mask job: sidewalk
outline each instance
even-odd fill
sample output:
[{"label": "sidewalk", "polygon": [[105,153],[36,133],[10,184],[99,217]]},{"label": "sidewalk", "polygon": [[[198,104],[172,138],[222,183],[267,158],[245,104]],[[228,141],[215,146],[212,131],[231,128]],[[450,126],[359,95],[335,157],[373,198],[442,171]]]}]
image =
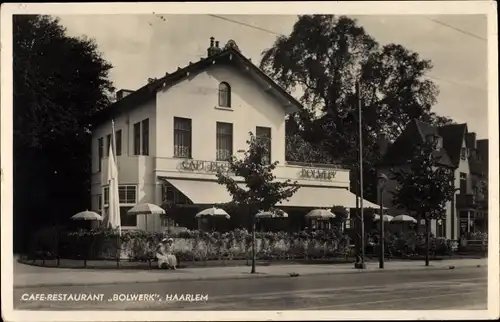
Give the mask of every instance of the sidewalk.
[{"label": "sidewalk", "polygon": [[180,269],[176,271],[155,269],[151,270],[131,270],[67,269],[38,267],[26,265],[15,261],[14,268],[14,288],[48,286],[95,285],[109,284],[140,283],[168,281],[224,280],[231,279],[277,277],[289,277],[291,273],[297,273],[301,276],[373,272],[404,271],[431,269],[448,269],[453,265],[456,269],[468,267],[487,266],[488,259],[460,259],[431,262],[430,267],[425,267],[424,262],[408,261],[386,261],[384,270],[378,269],[378,262],[369,262],[365,270],[354,269],[352,264],[318,265],[285,265],[257,266],[257,274],[250,274],[250,266],[192,268]]}]

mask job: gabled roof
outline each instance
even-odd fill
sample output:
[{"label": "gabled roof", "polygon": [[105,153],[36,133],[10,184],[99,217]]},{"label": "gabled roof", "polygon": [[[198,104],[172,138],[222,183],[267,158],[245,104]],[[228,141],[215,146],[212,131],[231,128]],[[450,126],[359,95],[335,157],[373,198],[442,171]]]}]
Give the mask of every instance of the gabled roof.
[{"label": "gabled roof", "polygon": [[466,124],[449,125],[441,127],[435,127],[413,118],[408,124],[403,132],[387,150],[380,163],[380,166],[393,166],[406,164],[412,157],[416,147],[419,143],[423,143],[428,135],[437,135],[442,137],[443,141],[443,148],[435,152],[438,157],[441,165],[456,168],[460,161],[460,152],[464,138],[467,129]]},{"label": "gabled roof", "polygon": [[295,112],[303,106],[299,102],[243,55],[235,47],[228,47],[216,54],[202,59],[195,63],[191,63],[183,68],[178,68],[178,70],[171,74],[167,74],[163,77],[148,84],[99,112],[94,116],[92,124],[95,126],[110,119],[116,115],[135,108],[147,100],[155,98],[156,92],[161,89],[171,86],[178,82],[183,80],[191,74],[200,72],[208,68],[214,64],[229,64],[246,72],[267,91],[277,98],[286,102],[286,108],[290,109],[289,112]]},{"label": "gabled roof", "polygon": [[460,159],[461,150],[465,136],[468,131],[466,124],[452,124],[443,126],[438,129],[440,135],[443,139],[443,146],[446,150],[454,167],[458,167]]}]

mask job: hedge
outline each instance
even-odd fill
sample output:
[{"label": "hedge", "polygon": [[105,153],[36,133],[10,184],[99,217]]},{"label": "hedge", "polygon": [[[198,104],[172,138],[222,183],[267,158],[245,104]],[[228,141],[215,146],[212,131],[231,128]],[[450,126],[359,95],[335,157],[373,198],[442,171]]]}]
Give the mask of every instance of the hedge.
[{"label": "hedge", "polygon": [[[81,230],[74,232],[61,231],[54,228],[48,228],[40,231],[34,238],[32,252],[42,252],[55,257],[81,259],[113,259],[117,258],[119,242],[121,247],[120,259],[143,260],[154,257],[154,251],[160,240],[166,237],[163,233],[155,233],[140,231],[123,231],[120,239],[115,232],[108,230]],[[336,229],[327,231],[287,233],[283,232],[256,232],[256,242],[257,255],[259,259],[284,259],[318,257],[333,257],[347,254],[350,244],[349,238]],[[251,235],[247,230],[239,229],[225,233],[214,232],[208,233],[195,230],[191,231],[186,231],[168,235],[174,239],[174,252],[181,261],[196,261],[218,259],[248,259],[251,253]]]}]

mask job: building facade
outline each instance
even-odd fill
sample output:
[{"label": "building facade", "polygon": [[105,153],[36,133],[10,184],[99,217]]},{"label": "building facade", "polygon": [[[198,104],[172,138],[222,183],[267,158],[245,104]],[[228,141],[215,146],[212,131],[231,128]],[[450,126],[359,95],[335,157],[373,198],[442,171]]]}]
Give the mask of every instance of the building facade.
[{"label": "building facade", "polygon": [[285,159],[285,116],[301,108],[300,104],[242,55],[234,41],[229,41],[224,48],[219,48],[219,43],[211,39],[206,57],[159,79],[151,79],[148,84],[136,91],[120,90],[117,95],[117,102],[98,115],[94,123],[92,134],[92,176],[91,200],[93,210],[106,212],[108,199],[107,184],[107,152],[111,139],[112,119],[115,127],[122,229],[144,229],[158,231],[163,229],[164,223],[156,216],[126,216],[128,209],[138,203],[152,203],[160,205],[166,202],[184,207],[186,211],[175,219],[181,226],[196,227],[195,212],[232,199],[224,186],[217,184],[215,174],[217,169],[227,167],[227,158],[233,155],[237,157],[246,150],[250,132],[269,143],[269,160],[280,162],[275,171],[277,180],[294,180],[301,187],[292,198],[280,205],[286,208],[288,213],[314,208],[330,208],[334,205],[341,205],[348,208],[355,207],[356,196],[349,192],[349,170],[327,166],[304,166],[287,163]]},{"label": "building facade", "polygon": [[455,198],[447,202],[445,220],[431,221],[431,232],[438,237],[444,237],[448,239],[457,240],[485,227],[484,221],[480,222],[480,218],[487,218],[487,206],[484,207],[485,198],[483,192],[485,183],[487,187],[487,163],[478,160],[487,159],[487,150],[488,140],[476,140],[476,134],[468,131],[466,124],[455,124],[436,127],[413,119],[398,138],[393,142],[382,144],[382,160],[378,170],[381,173],[386,174],[389,179],[385,187],[383,197],[383,204],[388,207],[391,215],[408,214],[406,210],[396,209],[393,204],[393,193],[397,186],[397,182],[391,179],[391,169],[403,169],[408,166],[408,161],[411,156],[416,145],[423,140],[437,139],[437,154],[440,158],[440,166],[452,168],[454,173]]}]

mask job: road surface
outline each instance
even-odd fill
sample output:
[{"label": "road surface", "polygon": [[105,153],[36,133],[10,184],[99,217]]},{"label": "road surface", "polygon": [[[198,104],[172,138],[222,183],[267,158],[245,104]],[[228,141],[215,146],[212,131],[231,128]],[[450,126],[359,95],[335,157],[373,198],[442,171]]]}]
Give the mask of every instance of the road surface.
[{"label": "road surface", "polygon": [[[446,270],[424,270],[400,272],[372,272],[345,274],[289,277],[201,281],[185,281],[88,286],[60,286],[14,289],[14,305],[16,309],[83,310],[431,310],[486,309],[487,297],[487,267]],[[41,294],[59,294],[66,294],[66,301],[40,301]],[[92,294],[94,298],[89,301],[76,301],[76,296],[71,300],[68,294],[77,295],[82,293]],[[152,295],[144,297],[139,301],[138,294]]]}]

